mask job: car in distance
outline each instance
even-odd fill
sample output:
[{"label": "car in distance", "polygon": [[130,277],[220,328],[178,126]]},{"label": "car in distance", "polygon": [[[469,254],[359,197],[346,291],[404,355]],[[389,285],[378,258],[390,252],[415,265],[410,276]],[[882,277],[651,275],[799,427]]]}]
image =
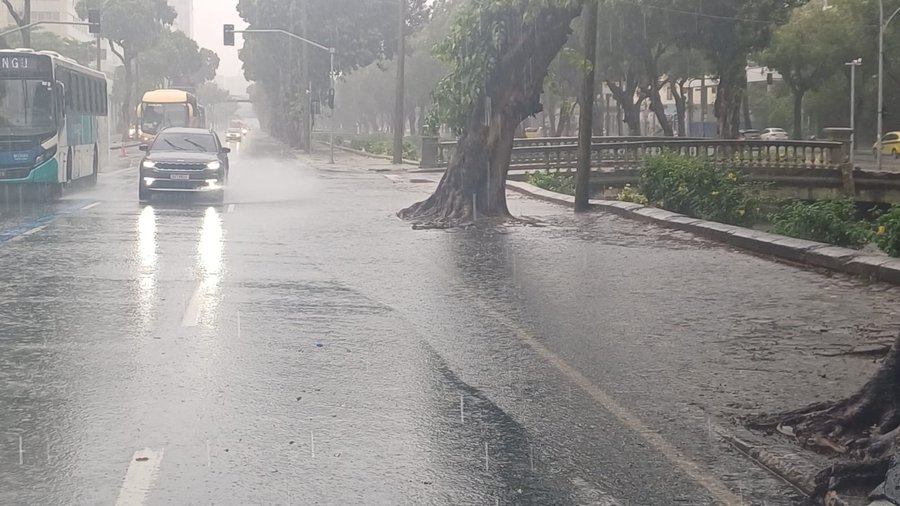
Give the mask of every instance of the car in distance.
[{"label": "car in distance", "polygon": [[146,153],[140,163],[139,176],[139,199],[143,202],[149,201],[154,192],[183,192],[212,193],[215,198],[220,201],[224,198],[224,186],[228,181],[229,165],[228,155],[230,149],[222,145],[218,137],[214,132],[200,128],[172,127],[161,131],[149,145],[141,145],[140,149]]},{"label": "car in distance", "polygon": [[760,138],[764,140],[774,141],[789,140],[789,135],[784,129],[780,128],[765,128],[760,135]]},{"label": "car in distance", "polygon": [[238,127],[229,127],[226,131],[226,141],[241,141],[245,134],[242,128]]},{"label": "car in distance", "polygon": [[[895,158],[900,158],[900,131],[892,131],[887,133],[882,138],[881,143],[881,149],[882,155],[889,155]],[[878,142],[873,147],[873,154],[877,157],[878,149]]]},{"label": "car in distance", "polygon": [[761,139],[761,133],[759,130],[751,129],[747,129],[741,130],[739,132],[740,139],[745,140],[757,140]]}]

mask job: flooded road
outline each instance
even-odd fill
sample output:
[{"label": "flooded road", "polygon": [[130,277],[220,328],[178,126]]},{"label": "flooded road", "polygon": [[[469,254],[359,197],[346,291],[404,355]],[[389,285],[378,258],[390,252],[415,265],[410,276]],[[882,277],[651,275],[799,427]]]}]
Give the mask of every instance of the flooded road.
[{"label": "flooded road", "polygon": [[0,504],[588,504],[611,505],[796,504],[796,493],[723,444],[710,428],[735,414],[789,406],[851,391],[871,370],[867,362],[820,352],[877,339],[895,330],[900,291],[809,271],[731,250],[690,236],[600,214],[574,218],[563,208],[511,196],[513,213],[535,217],[540,226],[514,225],[450,231],[415,231],[394,216],[396,211],[428,195],[437,177],[382,174],[343,157],[336,166],[295,158],[260,133],[233,152],[230,186],[222,206],[174,197],[138,205],[136,173],[128,169],[105,174],[96,189],[70,194],[57,204],[4,210],[0,220],[0,468]]}]

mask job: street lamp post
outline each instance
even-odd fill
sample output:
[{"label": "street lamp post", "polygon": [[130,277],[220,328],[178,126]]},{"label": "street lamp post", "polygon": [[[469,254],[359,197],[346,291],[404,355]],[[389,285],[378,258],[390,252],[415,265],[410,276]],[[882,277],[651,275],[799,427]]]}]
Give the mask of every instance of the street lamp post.
[{"label": "street lamp post", "polygon": [[[330,57],[330,66],[329,77],[331,89],[329,90],[329,94],[333,93],[335,81],[334,60],[336,49],[333,47],[329,47],[282,29],[256,29],[234,30],[232,25],[225,25],[226,35],[231,33],[231,40],[226,39],[226,45],[233,45],[233,34],[238,33],[273,33],[285,35],[298,40],[322,50],[328,52]],[[332,112],[331,124],[329,133],[330,143],[330,163],[334,164],[334,113]]]},{"label": "street lamp post", "polygon": [[879,35],[878,50],[879,54],[878,69],[878,89],[877,134],[876,144],[878,148],[876,153],[878,169],[881,170],[882,166],[882,146],[884,105],[883,90],[884,58],[884,33],[887,27],[897,14],[900,13],[900,7],[894,10],[885,22],[884,15],[884,0],[879,0]]},{"label": "street lamp post", "polygon": [[856,135],[855,120],[855,74],[856,68],[862,64],[862,58],[858,58],[844,64],[850,67],[851,71],[851,86],[850,109],[850,148],[849,159],[851,168],[855,168]]}]

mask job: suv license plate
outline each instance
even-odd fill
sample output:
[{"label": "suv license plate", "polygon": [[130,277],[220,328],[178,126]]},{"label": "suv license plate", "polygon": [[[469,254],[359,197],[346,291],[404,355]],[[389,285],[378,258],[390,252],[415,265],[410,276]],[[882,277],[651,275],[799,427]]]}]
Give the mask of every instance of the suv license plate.
[{"label": "suv license plate", "polygon": [[189,180],[190,176],[185,174],[172,174],[171,176],[170,174],[170,179],[175,180]]}]

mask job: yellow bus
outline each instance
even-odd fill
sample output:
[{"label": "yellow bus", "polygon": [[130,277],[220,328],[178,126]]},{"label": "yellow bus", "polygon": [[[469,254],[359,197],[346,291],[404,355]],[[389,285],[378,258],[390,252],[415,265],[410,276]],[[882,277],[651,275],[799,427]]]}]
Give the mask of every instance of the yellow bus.
[{"label": "yellow bus", "polygon": [[138,108],[139,127],[138,138],[143,143],[149,143],[161,129],[168,127],[204,127],[204,116],[194,94],[183,90],[173,89],[159,89],[145,93]]}]

